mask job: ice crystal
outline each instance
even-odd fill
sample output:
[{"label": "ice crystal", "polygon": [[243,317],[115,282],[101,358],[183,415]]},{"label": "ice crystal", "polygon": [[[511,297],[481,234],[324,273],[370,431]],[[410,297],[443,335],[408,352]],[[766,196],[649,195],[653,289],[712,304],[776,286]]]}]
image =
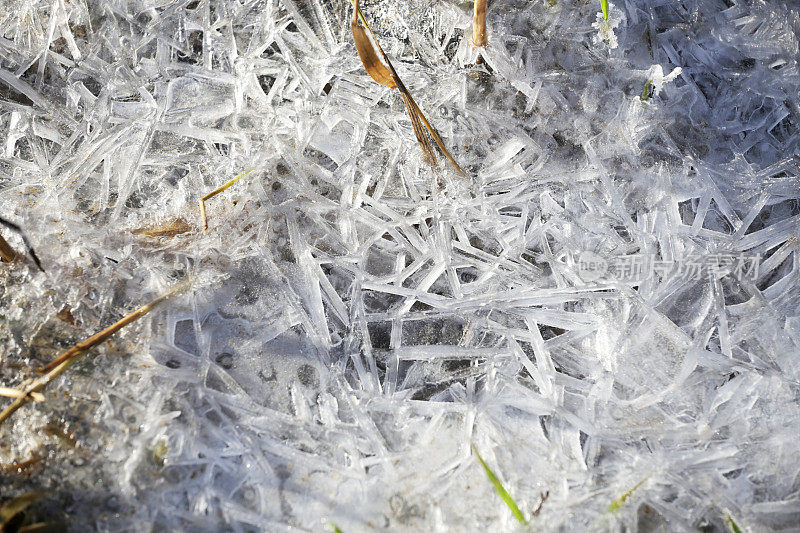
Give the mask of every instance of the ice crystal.
[{"label": "ice crystal", "polygon": [[647,71],[646,78],[646,91],[651,92],[653,96],[657,96],[661,91],[665,83],[671,82],[679,76],[682,71],[681,67],[675,67],[670,73],[665,76],[661,65],[654,65]]},{"label": "ice crystal", "polygon": [[[42,520],[67,520],[74,530],[318,531],[333,523],[344,532],[509,530],[518,524],[473,452],[473,445],[535,531],[724,531],[733,520],[742,531],[789,530],[800,521],[798,446],[800,359],[798,228],[800,224],[800,16],[791,1],[631,0],[614,7],[605,30],[595,23],[596,2],[492,0],[488,11],[489,41],[477,66],[471,43],[471,4],[446,0],[361,0],[364,15],[406,86],[468,177],[425,161],[398,92],[375,84],[364,70],[352,42],[350,0],[13,0],[0,4],[0,216],[23,229],[46,271],[37,271],[18,232],[0,230],[20,258],[0,267],[0,386],[13,387],[66,349],[187,278],[193,288],[124,330],[79,363],[0,428],[0,502],[36,490],[47,496],[28,510]],[[245,172],[232,186],[208,201],[209,232],[203,234],[198,203],[203,196]],[[639,99],[645,74],[660,93],[646,106]]]}]

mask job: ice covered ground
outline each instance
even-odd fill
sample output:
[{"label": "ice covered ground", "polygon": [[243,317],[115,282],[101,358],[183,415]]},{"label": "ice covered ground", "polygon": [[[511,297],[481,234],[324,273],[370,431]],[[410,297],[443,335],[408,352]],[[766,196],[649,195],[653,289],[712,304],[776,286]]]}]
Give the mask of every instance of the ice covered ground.
[{"label": "ice covered ground", "polygon": [[[36,489],[48,495],[34,510],[39,519],[64,519],[76,530],[142,530],[323,531],[330,520],[344,531],[511,531],[517,523],[492,488],[470,447],[473,442],[538,531],[726,531],[726,515],[747,531],[794,530],[800,522],[798,231],[800,227],[800,53],[800,15],[794,0],[625,0],[612,8],[616,46],[597,38],[599,0],[489,0],[488,69],[473,66],[470,4],[436,0],[362,0],[362,8],[400,75],[470,177],[425,164],[398,94],[371,81],[357,57],[348,25],[353,10],[347,0],[207,0],[163,1],[0,0],[0,216],[23,225],[47,271],[40,274],[29,260],[0,265],[0,385],[17,385],[39,365],[187,277],[194,287],[93,352],[48,390],[46,403],[27,405],[0,428],[0,500]],[[243,171],[252,172],[209,203],[210,232],[201,233],[198,198]],[[653,80],[641,100],[648,77],[681,70],[668,84]],[[23,251],[19,236],[0,228],[14,248]],[[615,513],[608,506],[640,483]]]}]

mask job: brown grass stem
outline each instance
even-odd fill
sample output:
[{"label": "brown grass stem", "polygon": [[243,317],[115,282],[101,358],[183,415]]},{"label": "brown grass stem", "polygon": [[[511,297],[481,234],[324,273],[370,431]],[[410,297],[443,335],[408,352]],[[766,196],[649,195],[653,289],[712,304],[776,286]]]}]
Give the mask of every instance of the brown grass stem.
[{"label": "brown grass stem", "polygon": [[16,257],[16,253],[6,240],[0,234],[0,259],[4,262],[12,262]]},{"label": "brown grass stem", "polygon": [[74,346],[40,369],[41,376],[27,381],[21,389],[23,394],[15,399],[13,403],[0,413],[0,425],[9,418],[20,408],[33,399],[51,382],[71,366],[79,356],[87,352],[105,341],[115,333],[129,324],[140,318],[174,294],[183,290],[190,285],[185,280],[169,291],[134,311],[117,322]]},{"label": "brown grass stem", "polygon": [[[413,98],[375,37],[374,33],[364,17],[359,6],[361,0],[352,0],[354,7],[353,17],[351,21],[351,29],[359,56],[365,69],[375,82],[387,87],[398,89],[412,123],[413,130],[423,153],[424,159],[434,166],[436,165],[436,157],[432,146],[426,134],[425,128],[446,158],[459,174],[466,177],[466,174],[447,149],[438,133],[428,120]],[[359,18],[365,27],[358,24]]]},{"label": "brown grass stem", "polygon": [[[487,0],[475,0],[474,3],[473,26],[473,33],[472,42],[475,47],[481,49],[486,47],[488,43],[486,18],[487,4]],[[477,61],[476,62],[480,64],[483,60],[479,50]]]}]

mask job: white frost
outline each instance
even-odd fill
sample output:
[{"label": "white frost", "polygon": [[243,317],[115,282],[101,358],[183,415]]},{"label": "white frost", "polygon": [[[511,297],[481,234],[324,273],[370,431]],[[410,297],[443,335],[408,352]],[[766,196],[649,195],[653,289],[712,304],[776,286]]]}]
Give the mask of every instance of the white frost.
[{"label": "white frost", "polygon": [[681,66],[674,68],[670,73],[665,76],[661,65],[653,65],[647,72],[647,79],[652,89],[652,96],[657,96],[660,92],[665,84],[677,78],[682,72]]},{"label": "white frost", "polygon": [[593,42],[598,45],[603,44],[607,44],[610,49],[614,49],[618,47],[618,42],[617,37],[614,31],[624,20],[624,14],[611,3],[609,1],[609,17],[606,21],[601,10],[596,15],[596,20],[592,25],[597,31],[593,38]]}]

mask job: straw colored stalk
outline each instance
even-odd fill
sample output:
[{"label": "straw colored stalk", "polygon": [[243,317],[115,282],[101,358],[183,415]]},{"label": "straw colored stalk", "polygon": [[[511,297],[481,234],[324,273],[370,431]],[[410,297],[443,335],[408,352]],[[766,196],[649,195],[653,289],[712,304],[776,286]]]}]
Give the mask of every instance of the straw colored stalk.
[{"label": "straw colored stalk", "polygon": [[240,179],[250,173],[252,168],[241,173],[221,186],[202,197],[199,203],[204,234],[208,231],[208,221],[205,202],[229,188],[233,185]]},{"label": "straw colored stalk", "polygon": [[[0,396],[15,398],[20,398],[25,397],[28,393],[22,390],[13,388],[5,387],[0,386]],[[39,402],[44,401],[44,397],[41,393],[35,392],[31,392],[30,395],[32,400]]]},{"label": "straw colored stalk", "polygon": [[[352,0],[354,4],[353,17],[351,21],[351,29],[358,54],[365,69],[374,81],[382,85],[399,91],[411,121],[414,132],[425,158],[432,166],[436,166],[436,159],[434,150],[426,134],[426,129],[444,156],[459,174],[466,175],[445,146],[443,141],[436,130],[427,119],[400,78],[389,59],[378,42],[374,34],[359,7],[360,0]],[[364,26],[359,25],[359,18]]]},{"label": "straw colored stalk", "polygon": [[[481,49],[486,47],[488,43],[486,19],[487,3],[488,0],[475,0],[474,3],[473,28],[473,33],[472,42],[475,47]],[[476,62],[481,63],[483,59],[479,52]]]},{"label": "straw colored stalk", "polygon": [[174,294],[188,287],[188,282],[182,282],[168,292],[136,310],[117,322],[74,346],[39,370],[42,375],[36,378],[30,379],[21,386],[19,391],[14,393],[15,401],[0,413],[0,425],[9,418],[19,409],[31,400],[41,399],[41,391],[47,387],[51,382],[69,368],[79,357],[105,341],[115,333],[124,327],[142,317],[158,305]]},{"label": "straw colored stalk", "polygon": [[0,234],[0,259],[4,262],[12,262],[16,257],[16,253],[6,240]]}]

